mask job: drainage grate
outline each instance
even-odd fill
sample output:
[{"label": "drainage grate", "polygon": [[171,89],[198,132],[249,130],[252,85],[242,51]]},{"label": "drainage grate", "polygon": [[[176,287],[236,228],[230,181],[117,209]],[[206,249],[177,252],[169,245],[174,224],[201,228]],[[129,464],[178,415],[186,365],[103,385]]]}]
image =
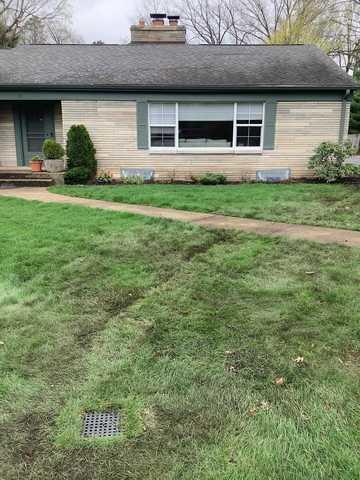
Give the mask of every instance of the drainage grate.
[{"label": "drainage grate", "polygon": [[81,436],[84,437],[106,437],[115,436],[120,433],[119,420],[119,413],[115,411],[108,412],[87,412],[84,416],[83,430]]}]

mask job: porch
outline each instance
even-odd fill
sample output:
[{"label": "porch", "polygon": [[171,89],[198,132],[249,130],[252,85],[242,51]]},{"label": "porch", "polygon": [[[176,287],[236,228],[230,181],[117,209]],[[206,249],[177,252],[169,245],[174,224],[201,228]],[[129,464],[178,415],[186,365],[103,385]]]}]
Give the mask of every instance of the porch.
[{"label": "porch", "polygon": [[42,146],[44,141],[49,138],[53,138],[63,145],[63,135],[61,105],[61,101],[0,101],[0,171],[3,178],[4,171],[10,173],[15,170],[19,173],[30,173],[29,162],[33,156],[42,154]]}]

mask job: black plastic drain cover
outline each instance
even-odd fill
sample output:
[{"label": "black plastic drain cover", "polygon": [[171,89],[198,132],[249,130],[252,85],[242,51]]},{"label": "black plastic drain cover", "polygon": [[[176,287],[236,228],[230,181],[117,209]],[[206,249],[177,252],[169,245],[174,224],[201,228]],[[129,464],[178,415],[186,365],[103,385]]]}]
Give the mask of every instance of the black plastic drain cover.
[{"label": "black plastic drain cover", "polygon": [[118,435],[120,432],[120,417],[118,412],[114,411],[110,411],[108,412],[89,412],[85,413],[83,421],[83,430],[81,436],[84,437],[109,437]]}]

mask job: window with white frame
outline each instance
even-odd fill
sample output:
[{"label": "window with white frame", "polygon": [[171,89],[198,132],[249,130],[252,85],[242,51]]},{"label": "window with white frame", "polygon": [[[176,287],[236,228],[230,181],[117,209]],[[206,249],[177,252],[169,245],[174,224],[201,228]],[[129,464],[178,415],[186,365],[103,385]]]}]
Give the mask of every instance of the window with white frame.
[{"label": "window with white frame", "polygon": [[258,150],[262,147],[264,107],[262,103],[218,103],[195,102],[191,103],[149,103],[149,135],[151,148],[176,148],[181,150],[194,149],[221,149],[238,151],[245,150]]},{"label": "window with white frame", "polygon": [[251,103],[246,103],[242,104],[237,104],[236,125],[236,147],[261,147],[262,141],[263,117],[263,104],[259,103],[249,104]]},{"label": "window with white frame", "polygon": [[149,109],[150,137],[150,141],[151,147],[175,147],[176,115],[176,104],[164,103],[151,103]]}]

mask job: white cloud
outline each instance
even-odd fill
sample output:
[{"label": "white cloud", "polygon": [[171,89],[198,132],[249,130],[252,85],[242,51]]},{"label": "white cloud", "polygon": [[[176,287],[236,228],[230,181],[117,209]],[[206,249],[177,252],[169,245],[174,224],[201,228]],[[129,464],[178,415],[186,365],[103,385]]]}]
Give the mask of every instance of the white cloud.
[{"label": "white cloud", "polygon": [[87,44],[97,40],[102,40],[107,43],[123,43],[128,37],[130,24],[136,14],[137,8],[136,0],[73,0],[73,24],[75,33],[80,35]]}]

